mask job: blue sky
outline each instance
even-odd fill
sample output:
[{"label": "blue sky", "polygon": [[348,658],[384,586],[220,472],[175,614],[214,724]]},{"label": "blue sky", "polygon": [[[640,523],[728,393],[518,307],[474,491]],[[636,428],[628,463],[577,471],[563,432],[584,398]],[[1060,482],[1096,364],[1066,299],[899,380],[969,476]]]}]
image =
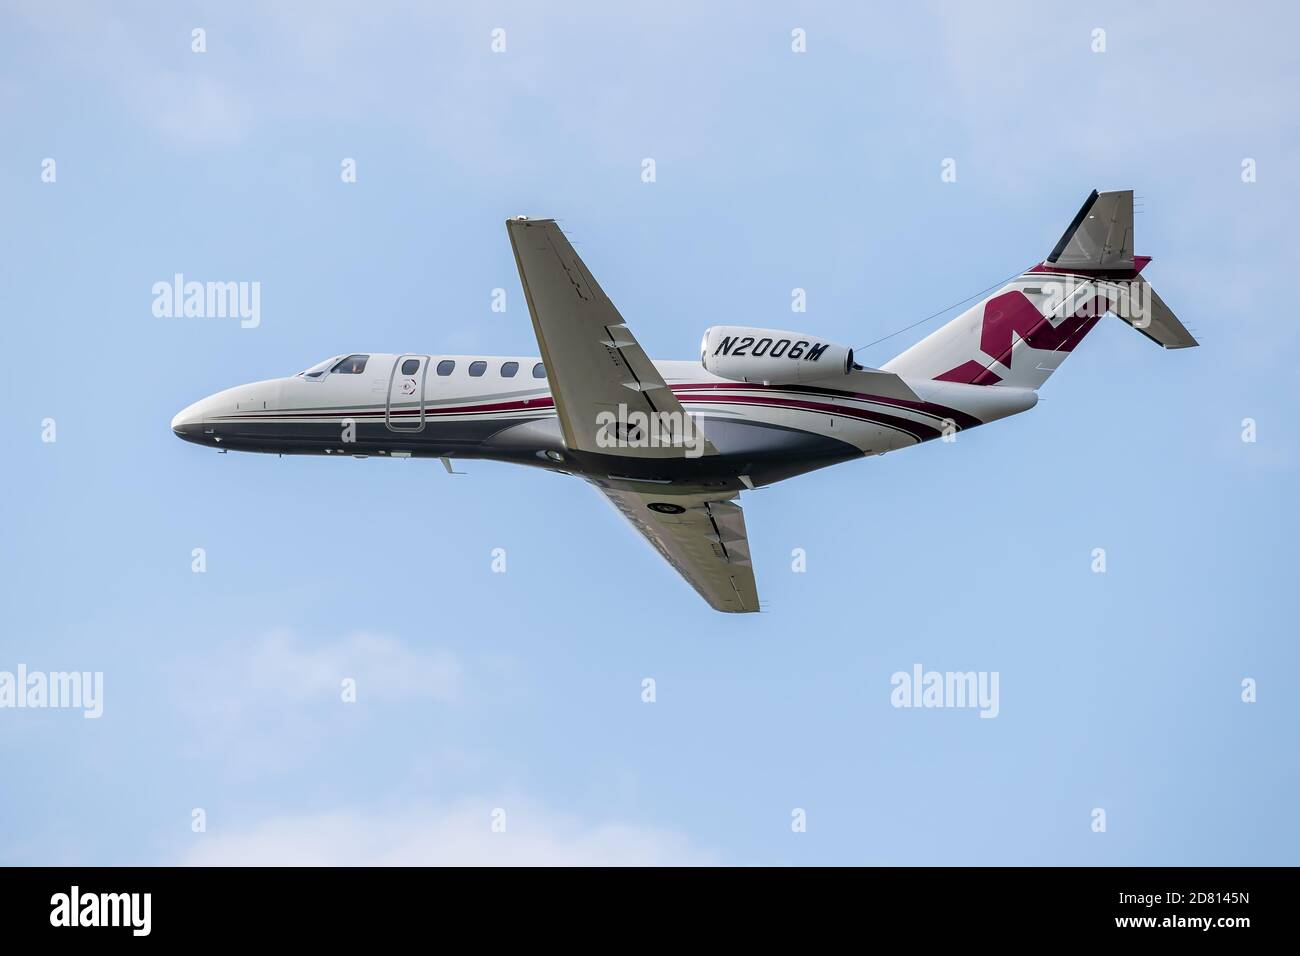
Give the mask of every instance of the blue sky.
[{"label": "blue sky", "polygon": [[[0,269],[5,315],[2,670],[103,671],[105,713],[0,709],[0,863],[93,864],[196,862],[634,862],[772,864],[1296,864],[1300,844],[1294,615],[1297,331],[1284,297],[1297,265],[1297,14],[1278,3],[1228,15],[1178,4],[1004,5],[662,4],[616,11],[599,4],[54,4],[0,3]],[[1050,382],[1032,413],[938,443],[816,473],[744,498],[764,615],[712,613],[584,482],[475,461],[454,479],[434,463],[220,455],[176,441],[166,425],[181,406],[228,385],[288,374],[343,351],[531,353],[535,348],[502,221],[514,213],[557,217],[651,355],[690,358],[705,327],[719,322],[796,328],[859,346],[1042,259],[1091,188],[1137,190],[1137,252],[1155,257],[1146,274],[1203,345],[1169,353],[1107,318]],[[202,280],[261,282],[261,324],[153,317],[151,285],[178,272]],[[892,708],[890,675],[913,667],[999,672],[1000,714]],[[862,353],[879,366],[938,322]],[[807,289],[807,315],[789,314],[793,287]],[[357,679],[358,702],[339,701],[340,677]],[[492,574],[491,549],[506,548],[508,572]],[[207,573],[191,573],[191,549],[206,549]],[[1093,548],[1106,548],[1107,573],[1091,572]],[[791,52],[792,29],[807,31],[807,53]],[[357,160],[358,182],[340,182],[346,157]],[[489,310],[496,287],[507,289],[507,312]],[[807,832],[791,832],[792,809],[806,810]],[[191,52],[193,28],[206,29],[206,53]]]}]

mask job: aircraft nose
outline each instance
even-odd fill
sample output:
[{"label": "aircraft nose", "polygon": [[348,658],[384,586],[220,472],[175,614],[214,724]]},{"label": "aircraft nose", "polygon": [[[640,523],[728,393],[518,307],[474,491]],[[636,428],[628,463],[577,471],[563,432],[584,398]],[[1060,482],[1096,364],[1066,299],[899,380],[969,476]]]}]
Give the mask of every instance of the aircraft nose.
[{"label": "aircraft nose", "polygon": [[201,439],[203,426],[202,402],[198,402],[186,407],[176,414],[171,422],[171,428],[174,434],[185,440],[192,441],[197,441]]}]

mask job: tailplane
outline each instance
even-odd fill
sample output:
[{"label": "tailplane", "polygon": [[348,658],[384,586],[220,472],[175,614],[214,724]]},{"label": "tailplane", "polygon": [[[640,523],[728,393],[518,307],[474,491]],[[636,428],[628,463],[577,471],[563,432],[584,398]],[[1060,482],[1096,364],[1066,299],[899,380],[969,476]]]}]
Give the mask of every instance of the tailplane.
[{"label": "tailplane", "polygon": [[881,368],[904,377],[973,384],[1039,388],[1106,313],[1116,315],[1165,348],[1187,348],[1199,344],[1140,273],[1151,259],[1133,254],[1133,192],[1092,192],[1048,257]]}]

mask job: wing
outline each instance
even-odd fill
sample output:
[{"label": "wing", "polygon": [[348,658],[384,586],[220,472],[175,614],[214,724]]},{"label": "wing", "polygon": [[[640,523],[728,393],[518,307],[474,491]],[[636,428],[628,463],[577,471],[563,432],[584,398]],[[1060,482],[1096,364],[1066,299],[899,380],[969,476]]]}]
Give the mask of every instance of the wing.
[{"label": "wing", "polygon": [[742,510],[729,494],[676,495],[619,490],[597,486],[632,524],[714,609],[727,612],[755,612],[760,610]]},{"label": "wing", "polygon": [[[566,445],[571,449],[595,453],[660,458],[686,457],[686,446],[626,447],[598,441],[601,413],[637,412],[649,415],[678,413],[677,424],[685,422],[687,414],[554,220],[515,219],[506,222],[535,332],[548,373],[552,394]],[[716,453],[705,440],[702,454]],[[702,453],[697,442],[693,455]]]}]

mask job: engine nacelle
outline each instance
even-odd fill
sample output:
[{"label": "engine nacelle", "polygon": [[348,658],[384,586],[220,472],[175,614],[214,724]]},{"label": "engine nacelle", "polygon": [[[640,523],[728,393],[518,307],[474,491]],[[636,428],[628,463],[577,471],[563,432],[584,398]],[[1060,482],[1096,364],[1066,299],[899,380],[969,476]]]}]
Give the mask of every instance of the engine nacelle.
[{"label": "engine nacelle", "polygon": [[766,329],[726,326],[715,326],[706,331],[701,348],[701,360],[705,369],[713,374],[736,381],[787,384],[814,382],[845,376],[855,369],[852,349],[800,333]]}]

